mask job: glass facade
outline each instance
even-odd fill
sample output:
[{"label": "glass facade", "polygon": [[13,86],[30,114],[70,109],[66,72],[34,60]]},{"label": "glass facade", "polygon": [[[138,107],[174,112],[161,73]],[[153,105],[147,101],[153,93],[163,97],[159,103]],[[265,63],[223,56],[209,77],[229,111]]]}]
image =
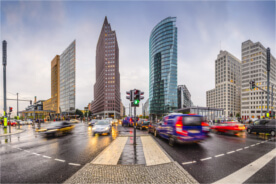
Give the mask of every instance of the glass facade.
[{"label": "glass facade", "polygon": [[73,41],[65,51],[61,54],[60,59],[60,107],[62,112],[74,112],[75,110],[75,77],[76,79],[75,72],[75,41]]},{"label": "glass facade", "polygon": [[162,115],[171,112],[178,107],[177,98],[177,36],[176,17],[168,17],[157,24],[153,29],[151,33],[149,44],[149,66],[150,70],[149,89],[149,114]]}]

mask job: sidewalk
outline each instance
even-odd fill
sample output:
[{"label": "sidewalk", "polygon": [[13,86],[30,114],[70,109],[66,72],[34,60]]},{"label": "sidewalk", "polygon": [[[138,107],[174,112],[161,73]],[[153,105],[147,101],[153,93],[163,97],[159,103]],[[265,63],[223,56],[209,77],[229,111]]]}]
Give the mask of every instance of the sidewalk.
[{"label": "sidewalk", "polygon": [[95,158],[92,162],[87,164],[64,183],[160,183],[198,183],[195,179],[176,162],[171,159],[167,154],[156,142],[150,135],[138,135],[136,141],[137,145],[133,147],[133,137],[125,135],[119,137],[115,140]]},{"label": "sidewalk", "polygon": [[5,136],[13,135],[16,134],[21,133],[25,131],[25,129],[19,129],[12,127],[11,129],[11,133],[9,133],[9,128],[8,126],[5,132],[3,128],[1,125],[0,132],[0,137]]}]

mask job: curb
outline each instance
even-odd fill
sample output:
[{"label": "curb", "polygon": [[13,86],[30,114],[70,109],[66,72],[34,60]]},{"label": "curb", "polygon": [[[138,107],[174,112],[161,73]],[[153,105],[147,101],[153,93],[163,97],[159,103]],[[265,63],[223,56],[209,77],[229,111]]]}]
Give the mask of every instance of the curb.
[{"label": "curb", "polygon": [[23,129],[22,131],[14,133],[2,134],[1,133],[0,137],[13,135],[25,132],[26,130],[27,129]]}]

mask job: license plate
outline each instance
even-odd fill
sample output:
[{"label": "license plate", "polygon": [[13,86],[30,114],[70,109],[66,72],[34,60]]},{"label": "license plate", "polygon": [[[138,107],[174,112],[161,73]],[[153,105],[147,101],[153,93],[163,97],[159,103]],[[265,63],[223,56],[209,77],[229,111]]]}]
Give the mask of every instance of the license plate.
[{"label": "license plate", "polygon": [[197,130],[190,130],[187,132],[192,133],[199,133],[199,131]]}]

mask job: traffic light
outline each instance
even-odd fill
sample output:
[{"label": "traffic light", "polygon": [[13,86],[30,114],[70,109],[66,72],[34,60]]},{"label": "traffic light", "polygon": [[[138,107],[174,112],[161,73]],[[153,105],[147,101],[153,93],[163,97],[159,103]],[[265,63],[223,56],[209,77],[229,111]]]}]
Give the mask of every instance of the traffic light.
[{"label": "traffic light", "polygon": [[139,100],[145,99],[143,98],[145,97],[141,95],[144,95],[144,92],[140,91],[139,96]]},{"label": "traffic light", "polygon": [[253,79],[250,83],[250,85],[251,89],[255,89],[256,85],[255,87],[255,81]]},{"label": "traffic light", "polygon": [[[132,90],[131,91],[127,91],[126,94],[127,94],[126,99],[130,99],[128,100],[133,101],[133,97]],[[128,97],[128,95],[129,95],[129,96]]]},{"label": "traffic light", "polygon": [[12,107],[9,107],[9,112],[11,113],[13,109]]},{"label": "traffic light", "polygon": [[134,89],[133,92],[133,101],[134,99],[133,105],[135,106],[139,106],[140,98],[140,90],[138,90]]}]

